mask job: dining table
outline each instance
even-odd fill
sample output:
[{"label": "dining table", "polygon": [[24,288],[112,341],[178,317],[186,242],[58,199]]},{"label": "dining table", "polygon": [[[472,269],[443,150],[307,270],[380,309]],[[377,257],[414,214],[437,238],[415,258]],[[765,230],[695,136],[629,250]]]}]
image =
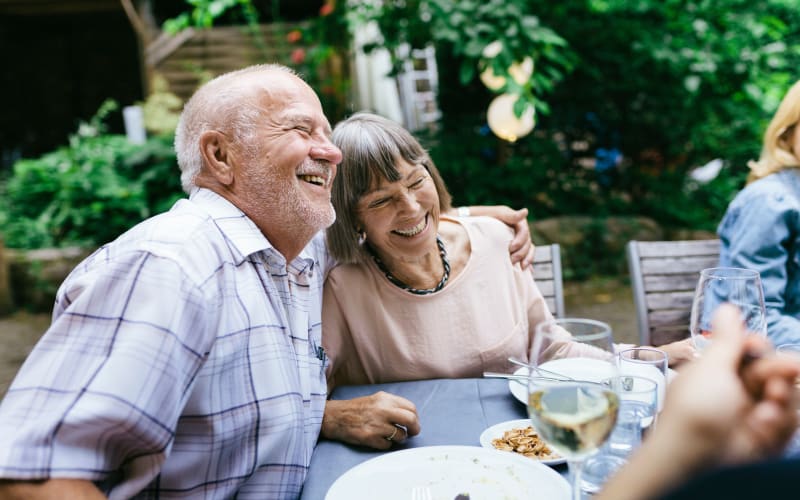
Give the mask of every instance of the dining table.
[{"label": "dining table", "polygon": [[[382,391],[401,396],[413,402],[417,409],[421,430],[419,434],[393,445],[389,450],[378,450],[320,438],[313,454],[301,497],[304,500],[322,500],[333,483],[348,470],[370,459],[395,451],[421,447],[449,445],[481,446],[479,439],[482,432],[490,426],[509,420],[527,418],[527,408],[510,393],[508,380],[484,378],[463,379],[436,379],[365,385],[337,387],[331,394],[331,399],[340,400],[370,395]],[[565,465],[554,465],[555,469],[564,476],[568,473]]]}]

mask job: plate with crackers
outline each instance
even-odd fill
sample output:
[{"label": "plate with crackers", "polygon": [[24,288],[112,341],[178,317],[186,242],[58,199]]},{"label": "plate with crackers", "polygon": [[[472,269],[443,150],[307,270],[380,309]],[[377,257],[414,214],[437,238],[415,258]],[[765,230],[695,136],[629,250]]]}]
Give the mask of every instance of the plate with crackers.
[{"label": "plate with crackers", "polygon": [[482,432],[479,439],[481,445],[485,448],[512,452],[532,459],[548,465],[555,465],[565,463],[566,459],[555,452],[541,439],[532,427],[530,419],[518,419],[504,422],[491,426]]}]

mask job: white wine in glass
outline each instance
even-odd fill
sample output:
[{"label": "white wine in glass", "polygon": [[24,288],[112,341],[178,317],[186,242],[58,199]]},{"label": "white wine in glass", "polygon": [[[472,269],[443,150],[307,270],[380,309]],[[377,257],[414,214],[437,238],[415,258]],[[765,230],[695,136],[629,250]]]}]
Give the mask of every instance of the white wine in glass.
[{"label": "white wine in glass", "polygon": [[712,318],[718,307],[724,303],[732,304],[739,309],[748,332],[766,335],[766,313],[763,289],[759,272],[752,270],[729,267],[716,267],[702,270],[695,292],[691,311],[690,324],[690,332],[696,348],[701,351],[710,343],[712,335]]},{"label": "white wine in glass", "polygon": [[[537,325],[530,358],[531,367],[528,387],[529,391],[528,408],[532,424],[542,438],[557,452],[566,458],[572,478],[573,500],[581,499],[581,472],[584,459],[599,449],[608,438],[615,424],[619,405],[619,398],[613,387],[603,381],[618,374],[614,358],[611,329],[607,324],[589,319],[555,319]],[[578,356],[552,361],[548,358],[555,352],[577,354]],[[567,366],[575,368],[566,373]]]}]

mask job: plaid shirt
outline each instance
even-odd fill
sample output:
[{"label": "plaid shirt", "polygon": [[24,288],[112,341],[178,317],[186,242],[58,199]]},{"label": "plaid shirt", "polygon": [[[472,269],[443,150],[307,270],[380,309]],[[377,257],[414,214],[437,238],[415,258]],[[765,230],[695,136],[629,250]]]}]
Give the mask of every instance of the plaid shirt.
[{"label": "plaid shirt", "polygon": [[328,259],[321,234],[289,265],[241,211],[209,190],[199,190],[187,200],[179,201],[170,211],[142,223],[92,255],[72,272],[60,289],[50,327],[19,372],[0,408],[0,477],[25,479],[80,478],[92,480],[112,498],[224,498],[228,497],[269,499],[298,498],[320,429],[326,395],[323,361],[318,360],[322,287]]}]

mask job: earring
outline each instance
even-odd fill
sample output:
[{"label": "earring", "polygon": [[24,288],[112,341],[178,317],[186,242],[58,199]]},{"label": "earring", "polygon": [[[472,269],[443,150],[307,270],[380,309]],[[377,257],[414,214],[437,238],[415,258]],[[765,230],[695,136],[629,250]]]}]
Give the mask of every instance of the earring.
[{"label": "earring", "polygon": [[362,229],[358,229],[356,230],[358,237],[358,243],[361,247],[365,244],[367,237],[366,232]]}]

